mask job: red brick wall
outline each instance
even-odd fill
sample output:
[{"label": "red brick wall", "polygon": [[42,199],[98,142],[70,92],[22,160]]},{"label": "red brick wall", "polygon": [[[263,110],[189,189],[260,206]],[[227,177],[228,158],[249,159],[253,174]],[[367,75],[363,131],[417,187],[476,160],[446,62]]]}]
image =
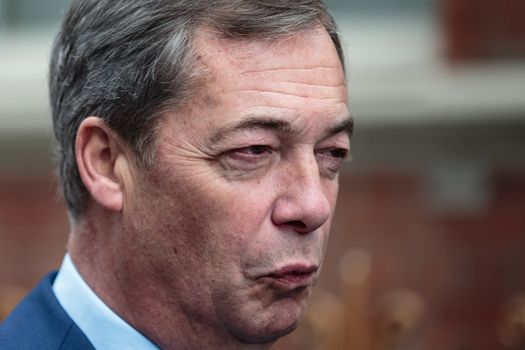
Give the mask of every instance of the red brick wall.
[{"label": "red brick wall", "polygon": [[491,59],[525,57],[525,3],[521,0],[443,0],[443,15],[448,57],[453,61],[489,60]]}]

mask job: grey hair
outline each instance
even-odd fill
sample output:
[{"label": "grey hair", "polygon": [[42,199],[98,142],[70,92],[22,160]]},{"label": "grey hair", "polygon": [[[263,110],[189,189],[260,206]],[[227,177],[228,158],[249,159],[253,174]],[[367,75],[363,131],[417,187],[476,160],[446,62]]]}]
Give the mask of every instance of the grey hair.
[{"label": "grey hair", "polygon": [[198,76],[192,38],[198,28],[207,27],[228,38],[253,40],[279,37],[322,26],[328,31],[343,64],[343,51],[334,20],[328,12],[322,0],[74,0],[56,37],[51,57],[49,79],[50,97],[55,137],[57,142],[56,161],[64,199],[73,220],[82,214],[90,197],[79,175],[75,157],[75,141],[79,126],[86,117],[93,115],[101,117],[113,131],[129,144],[139,165],[148,166],[154,158],[156,131],[161,116],[169,109],[173,109],[188,99],[197,86]]}]

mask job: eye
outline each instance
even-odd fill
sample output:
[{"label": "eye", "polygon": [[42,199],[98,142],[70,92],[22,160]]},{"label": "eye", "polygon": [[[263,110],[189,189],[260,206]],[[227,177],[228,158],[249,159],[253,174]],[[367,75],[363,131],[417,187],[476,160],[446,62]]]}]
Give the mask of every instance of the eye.
[{"label": "eye", "polygon": [[226,170],[243,171],[250,171],[265,167],[271,163],[276,153],[272,147],[267,145],[251,145],[249,146],[235,149],[224,152],[221,156],[221,163]]},{"label": "eye", "polygon": [[342,160],[346,159],[348,154],[348,150],[347,149],[337,148],[333,148],[335,149],[330,149],[326,151],[328,152],[331,157],[338,158]]},{"label": "eye", "polygon": [[316,157],[321,174],[326,176],[330,178],[334,178],[337,174],[341,167],[344,160],[348,158],[349,150],[345,148],[339,148],[335,147],[317,151],[316,153]]},{"label": "eye", "polygon": [[262,155],[268,153],[272,153],[272,149],[268,146],[262,145],[254,145],[246,147],[235,150],[235,152],[240,154],[247,155],[251,155],[255,156]]}]

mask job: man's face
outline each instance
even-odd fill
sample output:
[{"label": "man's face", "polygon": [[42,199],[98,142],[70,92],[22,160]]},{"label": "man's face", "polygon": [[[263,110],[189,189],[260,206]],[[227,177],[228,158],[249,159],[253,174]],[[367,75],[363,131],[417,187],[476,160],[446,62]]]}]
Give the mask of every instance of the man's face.
[{"label": "man's face", "polygon": [[134,169],[133,185],[126,189],[124,212],[127,218],[127,231],[132,231],[140,242],[143,275],[159,298],[180,317],[186,318],[196,329],[209,328],[247,343],[272,341],[294,329],[305,312],[307,300],[322,264],[338,190],[338,170],[349,148],[348,129],[350,121],[346,103],[346,89],[342,68],[335,49],[327,33],[319,29],[276,41],[237,41],[219,38],[202,30],[196,38],[198,62],[206,73],[203,85],[183,110],[170,115],[162,122],[157,143],[157,157],[154,165],[148,169]]}]

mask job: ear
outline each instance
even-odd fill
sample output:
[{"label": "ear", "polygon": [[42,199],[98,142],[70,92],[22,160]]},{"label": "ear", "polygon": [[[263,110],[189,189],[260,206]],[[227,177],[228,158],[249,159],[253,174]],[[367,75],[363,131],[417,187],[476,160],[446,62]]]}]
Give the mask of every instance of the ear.
[{"label": "ear", "polygon": [[130,178],[129,168],[130,160],[126,152],[124,143],[120,139],[101,118],[91,116],[82,121],[78,129],[75,146],[76,158],[78,168],[80,176],[86,188],[94,200],[106,209],[113,211],[121,211],[123,206],[123,197],[125,186],[125,180]]}]

